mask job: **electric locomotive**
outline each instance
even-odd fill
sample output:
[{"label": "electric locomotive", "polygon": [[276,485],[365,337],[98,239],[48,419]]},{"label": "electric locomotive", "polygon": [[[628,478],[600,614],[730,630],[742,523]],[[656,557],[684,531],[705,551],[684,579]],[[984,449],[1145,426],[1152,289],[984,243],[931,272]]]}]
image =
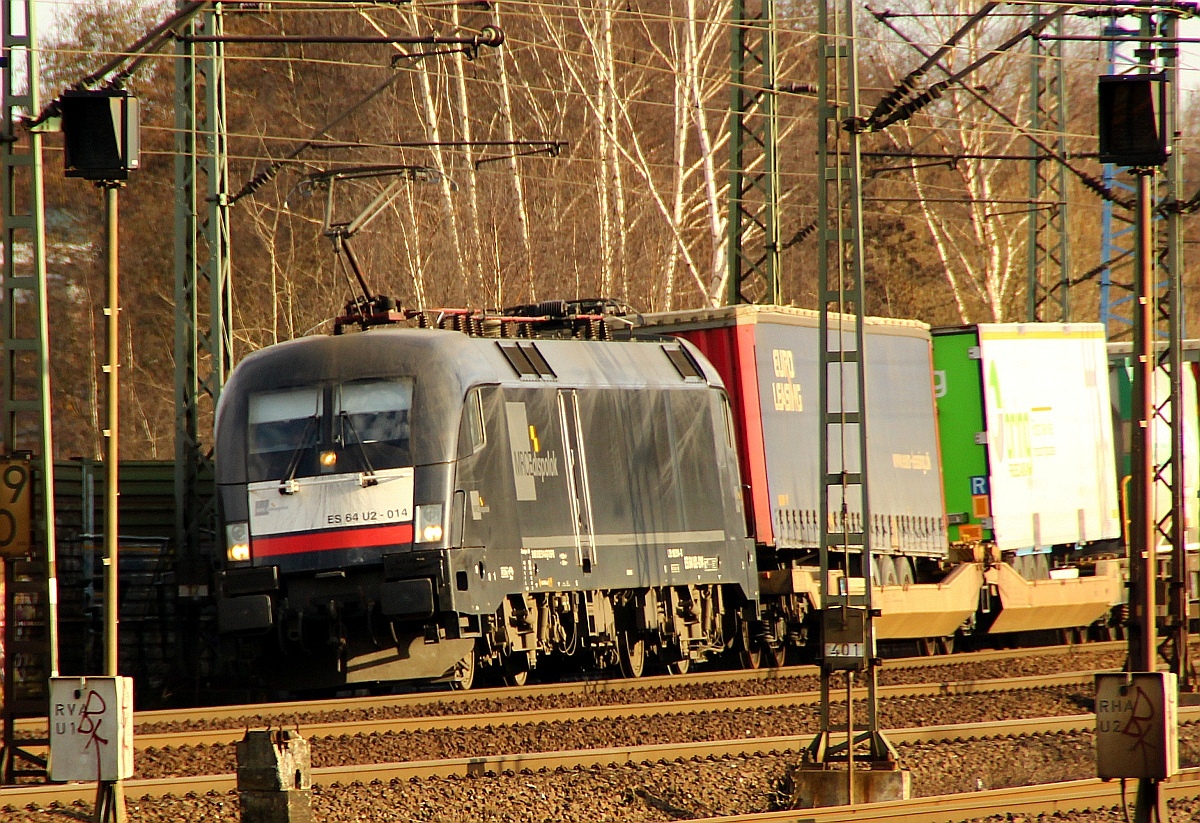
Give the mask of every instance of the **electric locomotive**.
[{"label": "electric locomotive", "polygon": [[[363,332],[300,339],[262,349],[240,362],[223,390],[215,419],[216,483],[226,544],[216,581],[219,630],[260,676],[297,688],[402,680],[443,680],[468,688],[482,666],[516,684],[550,658],[572,658],[635,676],[654,663],[679,671],[715,653],[752,650],[758,580],[754,543],[747,535],[732,417],[720,376],[689,342],[673,339],[612,341],[528,336],[536,318],[457,315],[455,325],[469,331],[396,327],[405,316],[422,325],[438,325],[428,314],[382,311]],[[600,318],[583,318],[584,333],[601,328]]]}]

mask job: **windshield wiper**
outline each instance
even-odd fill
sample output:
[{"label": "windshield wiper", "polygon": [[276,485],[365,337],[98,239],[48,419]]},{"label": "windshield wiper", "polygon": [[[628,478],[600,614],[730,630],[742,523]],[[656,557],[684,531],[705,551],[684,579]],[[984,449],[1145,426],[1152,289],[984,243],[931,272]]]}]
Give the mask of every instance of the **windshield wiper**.
[{"label": "windshield wiper", "polygon": [[378,481],[374,477],[375,472],[366,452],[364,443],[355,426],[349,413],[343,410],[339,414],[345,429],[349,431],[353,436],[358,448],[362,462],[366,469],[363,473],[363,479],[362,483],[364,487],[376,485]]},{"label": "windshield wiper", "polygon": [[293,494],[296,490],[294,479],[304,452],[311,445],[319,419],[318,414],[309,417],[301,436],[299,444],[293,452],[284,477],[281,481],[279,490],[281,494]]}]

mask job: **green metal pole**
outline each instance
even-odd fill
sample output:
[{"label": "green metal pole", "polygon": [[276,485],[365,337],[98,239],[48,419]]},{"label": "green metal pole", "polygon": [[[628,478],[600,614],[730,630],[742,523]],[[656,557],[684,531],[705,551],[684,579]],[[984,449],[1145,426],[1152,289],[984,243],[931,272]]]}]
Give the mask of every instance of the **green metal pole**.
[{"label": "green metal pole", "polygon": [[103,184],[105,199],[107,267],[106,272],[106,345],[107,363],[104,368],[106,376],[105,479],[105,517],[104,521],[105,573],[105,673],[112,678],[119,675],[119,643],[118,639],[119,609],[118,585],[119,555],[118,465],[119,461],[119,310],[118,224],[119,184],[110,182]]}]

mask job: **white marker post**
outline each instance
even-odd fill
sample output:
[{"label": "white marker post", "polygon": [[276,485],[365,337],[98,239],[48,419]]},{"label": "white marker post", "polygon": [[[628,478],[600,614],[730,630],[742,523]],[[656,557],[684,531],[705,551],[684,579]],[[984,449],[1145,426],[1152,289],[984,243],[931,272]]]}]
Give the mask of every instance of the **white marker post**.
[{"label": "white marker post", "polygon": [[1098,777],[1104,780],[1126,778],[1159,781],[1168,779],[1178,771],[1177,675],[1168,671],[1096,674],[1096,753]]},{"label": "white marker post", "polygon": [[54,781],[114,782],[132,777],[134,769],[133,726],[133,680],[128,677],[56,677],[50,679],[49,731],[50,735],[50,779]]}]

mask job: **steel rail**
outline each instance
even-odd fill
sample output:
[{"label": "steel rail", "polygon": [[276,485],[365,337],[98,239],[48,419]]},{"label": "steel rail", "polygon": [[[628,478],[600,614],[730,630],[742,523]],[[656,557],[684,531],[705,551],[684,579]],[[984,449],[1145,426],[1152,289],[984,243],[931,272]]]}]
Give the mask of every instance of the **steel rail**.
[{"label": "steel rail", "polygon": [[[1049,814],[1120,806],[1126,800],[1120,781],[1104,781],[1090,779],[947,795],[929,796],[907,800],[853,806],[853,819],[902,823],[947,823],[994,816],[1001,812],[1020,815]],[[713,818],[693,818],[688,823],[841,823],[847,819],[847,807],[826,807],[822,808],[785,811]],[[1168,800],[1200,796],[1200,769],[1187,769],[1160,785],[1160,794]],[[1132,798],[1132,789],[1126,794]]]},{"label": "steel rail", "polygon": [[[821,699],[819,690],[721,698],[522,710],[322,722],[303,722],[286,715],[246,717],[244,726],[222,729],[205,729],[135,734],[134,743],[136,751],[164,747],[229,745],[242,738],[246,729],[273,726],[294,728],[307,739],[342,736],[411,733],[434,730],[460,730],[577,721],[659,717],[817,705]],[[1014,678],[920,684],[901,684],[879,687],[878,694],[883,699],[895,699],[1022,691],[1043,688],[1091,684],[1095,673],[1084,671]],[[866,690],[855,689],[855,699],[861,699]],[[834,705],[845,701],[840,693],[833,698]]]},{"label": "steel rail", "polygon": [[[135,712],[134,725],[173,722],[183,723],[218,720],[238,720],[265,717],[285,717],[322,711],[354,711],[436,704],[469,704],[516,698],[586,694],[599,694],[722,683],[774,681],[803,677],[820,677],[817,666],[791,666],[774,669],[719,671],[646,677],[635,679],[593,679],[462,692],[452,691],[423,691],[404,694],[346,698],[316,701],[295,701]],[[934,669],[957,665],[998,661],[1016,657],[1068,657],[1076,653],[1123,651],[1125,642],[1103,642],[1020,650],[993,650],[914,658],[896,658],[884,661],[884,671]],[[20,719],[15,727],[19,733],[28,734],[45,731],[46,717]]]},{"label": "steel rail", "polygon": [[[811,742],[812,734],[740,740],[712,741],[551,752],[502,754],[479,757],[316,768],[311,771],[314,784],[328,786],[362,783],[419,780],[442,777],[493,776],[498,774],[661,763],[710,759],[758,757],[802,752]],[[1080,715],[888,730],[888,738],[895,744],[930,743],[1088,731],[1094,729],[1095,715]],[[232,792],[236,790],[235,774],[125,780],[125,793],[128,798],[155,798]],[[95,798],[94,783],[67,784],[6,787],[0,788],[0,806],[24,807],[33,804],[89,802]],[[1179,709],[1180,724],[1200,721],[1200,707]],[[1190,769],[1184,772],[1194,791],[1200,788],[1200,770]],[[761,818],[775,820],[797,819],[794,810],[789,817]],[[979,792],[969,795],[976,798],[991,796],[992,792]],[[873,804],[870,808],[889,807],[895,804]],[[804,810],[805,820],[816,810]]]},{"label": "steel rail", "polygon": [[[693,700],[466,714],[292,724],[279,717],[274,725],[297,729],[305,738],[406,733],[449,729],[460,730],[579,721],[658,717],[816,705],[820,702],[820,691]],[[1067,685],[1092,684],[1092,672],[1070,672],[1060,674],[996,680],[888,686],[877,689],[880,698],[893,699],[1018,691]],[[141,750],[153,747],[233,744],[244,736],[244,728],[159,733],[135,736],[135,749]],[[865,689],[856,689],[856,700],[865,695]],[[833,703],[844,702],[839,694]]]}]

